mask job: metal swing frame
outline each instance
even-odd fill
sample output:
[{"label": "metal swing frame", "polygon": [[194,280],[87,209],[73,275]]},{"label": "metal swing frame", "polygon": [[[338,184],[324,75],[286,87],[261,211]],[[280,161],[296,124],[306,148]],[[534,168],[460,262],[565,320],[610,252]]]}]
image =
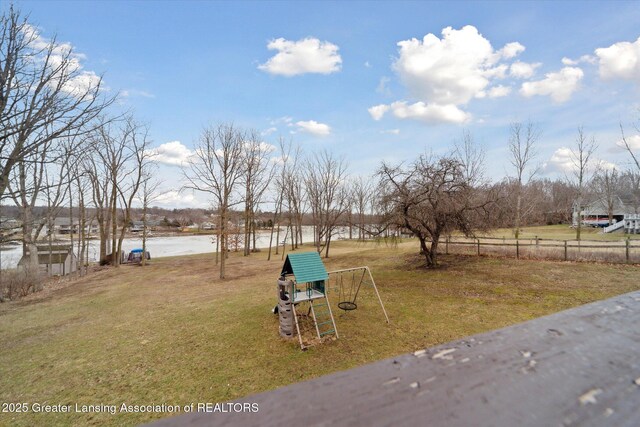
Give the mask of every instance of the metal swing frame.
[{"label": "metal swing frame", "polygon": [[[335,274],[341,274],[349,272],[355,272],[362,269],[362,275],[356,288],[355,294],[352,301],[338,301],[338,307],[342,303],[347,302],[357,306],[356,303],[357,297],[361,287],[364,280],[365,275],[368,274],[373,288],[375,292],[385,317],[387,323],[390,323],[386,310],[382,301],[376,285],[372,275],[368,266],[363,266],[359,267],[356,267],[345,269],[336,270],[328,272],[329,277]],[[355,281],[355,276],[351,279]],[[328,287],[330,285],[330,281],[327,284]],[[343,284],[341,283],[341,289]]]}]

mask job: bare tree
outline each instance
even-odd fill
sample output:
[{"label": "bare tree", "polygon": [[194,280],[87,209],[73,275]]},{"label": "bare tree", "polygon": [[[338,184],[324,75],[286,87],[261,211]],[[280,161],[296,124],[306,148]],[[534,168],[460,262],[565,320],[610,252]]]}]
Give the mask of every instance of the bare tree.
[{"label": "bare tree", "polygon": [[343,159],[335,158],[330,152],[323,151],[310,157],[306,160],[304,182],[315,230],[315,242],[318,253],[325,252],[325,258],[329,257],[330,244],[339,220],[348,207],[348,193],[344,185],[347,178],[347,164]]},{"label": "bare tree", "polygon": [[530,122],[523,124],[519,122],[513,122],[510,126],[510,135],[508,144],[510,155],[510,160],[515,170],[515,178],[516,204],[515,213],[514,232],[516,239],[519,238],[523,215],[523,187],[538,173],[538,168],[532,168],[532,162],[536,159],[537,153],[536,144],[541,134],[537,126]]},{"label": "bare tree", "polygon": [[[130,225],[132,204],[136,199],[138,192],[146,177],[151,155],[148,149],[150,142],[148,136],[148,128],[134,121],[130,116],[125,123],[126,129],[125,134],[128,141],[124,149],[129,151],[125,156],[126,160],[125,169],[120,175],[116,184],[118,195],[120,199],[122,218],[122,222],[116,250],[111,253],[122,254],[122,245],[127,227]],[[119,265],[119,259],[117,256],[114,263],[115,267]],[[147,253],[143,253],[143,260],[146,254]]]},{"label": "bare tree", "polygon": [[454,141],[454,156],[458,159],[462,166],[465,179],[470,185],[475,186],[485,184],[485,151],[474,141],[473,134],[466,128],[463,132],[461,140]]},{"label": "bare tree", "polygon": [[576,202],[578,214],[576,232],[576,240],[580,240],[581,236],[582,220],[581,216],[583,200],[585,193],[585,187],[590,178],[592,163],[592,156],[597,147],[595,137],[588,138],[585,134],[583,128],[579,126],[575,146],[570,149],[572,168],[569,179],[573,184],[576,191]]},{"label": "bare tree", "polygon": [[273,177],[275,169],[274,164],[270,160],[270,154],[273,150],[273,147],[261,141],[259,134],[255,131],[250,131],[247,139],[244,145],[244,154],[245,170],[243,175],[243,179],[245,188],[244,207],[244,256],[251,254],[251,236],[252,230],[254,237],[254,250],[255,248],[255,213],[262,200],[263,195],[269,186]]},{"label": "bare tree", "polygon": [[244,134],[231,124],[223,124],[206,128],[201,133],[200,141],[195,151],[195,156],[191,160],[188,168],[184,170],[184,176],[187,182],[185,188],[207,193],[213,196],[219,216],[218,238],[222,254],[220,265],[220,278],[225,279],[225,261],[228,250],[228,222],[231,208],[239,203],[241,199],[237,194],[244,170],[243,160]]},{"label": "bare tree", "polygon": [[150,166],[144,173],[141,185],[141,191],[138,196],[139,201],[142,205],[143,210],[142,215],[143,230],[142,231],[142,256],[141,265],[144,266],[146,265],[147,242],[149,225],[148,227],[148,210],[150,206],[157,198],[159,196],[158,189],[161,182],[153,178],[153,171]]},{"label": "bare tree", "polygon": [[45,40],[12,5],[0,18],[0,199],[8,188],[11,171],[22,159],[38,151],[44,146],[87,131],[87,125],[102,111],[113,102],[113,98],[105,100],[100,94],[102,78],[91,73],[82,72],[78,56],[68,44],[58,44],[55,39]]},{"label": "bare tree", "polygon": [[[640,173],[640,156],[635,153],[634,148],[629,140],[625,134],[624,128],[622,123],[620,123],[620,129],[622,138],[621,141],[625,149],[631,157],[634,164]],[[636,131],[640,133],[640,127],[636,122],[633,126]]]},{"label": "bare tree", "polygon": [[619,188],[621,181],[621,177],[616,168],[611,169],[601,168],[595,174],[592,181],[594,186],[595,191],[602,199],[605,203],[608,213],[609,225],[613,224],[615,204],[616,199],[618,196]]},{"label": "bare tree", "polygon": [[352,181],[352,187],[351,196],[357,216],[358,239],[363,240],[366,238],[369,231],[367,228],[366,217],[367,210],[374,197],[375,184],[370,178],[364,178],[360,176]]},{"label": "bare tree", "polygon": [[419,239],[421,253],[425,256],[426,267],[436,267],[438,263],[438,244],[442,235],[457,229],[467,235],[472,235],[478,229],[486,228],[489,224],[491,208],[496,199],[495,194],[487,188],[475,188],[469,184],[475,177],[465,175],[465,166],[455,157],[434,158],[423,155],[406,167],[401,164],[393,167],[383,163],[378,172],[384,194],[383,202],[387,207],[386,220],[395,226],[407,229]]},{"label": "bare tree", "polygon": [[[38,252],[35,244],[45,226],[51,236],[54,226],[53,221],[60,211],[66,194],[73,150],[77,147],[73,140],[68,140],[63,143],[52,141],[37,147],[17,162],[16,167],[10,177],[10,181],[7,189],[20,211],[23,233],[23,256],[29,255],[29,265],[31,269],[37,269],[38,259]],[[37,203],[45,200],[47,204],[46,210],[38,218],[34,217],[34,209]]]},{"label": "bare tree", "polygon": [[636,214],[640,213],[640,171],[628,170],[630,171],[626,171],[621,175],[620,184],[622,188],[622,192],[629,195],[630,201],[632,202],[634,211]]}]

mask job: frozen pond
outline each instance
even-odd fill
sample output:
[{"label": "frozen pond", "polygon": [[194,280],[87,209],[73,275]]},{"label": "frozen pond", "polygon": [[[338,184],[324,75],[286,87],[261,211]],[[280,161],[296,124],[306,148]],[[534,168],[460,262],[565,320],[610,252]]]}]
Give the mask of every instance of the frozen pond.
[{"label": "frozen pond", "polygon": [[[215,250],[215,236],[211,235],[186,235],[184,236],[152,237],[147,237],[147,249],[150,253],[152,258],[207,253],[213,253]],[[8,249],[0,251],[0,268],[15,268],[22,255],[22,246],[18,245]],[[123,242],[123,251],[125,254],[136,248],[141,248],[142,244],[141,238],[125,238]],[[99,251],[99,241],[93,240],[89,242],[89,257],[91,261],[98,261]],[[262,232],[258,233],[256,246],[259,248],[265,248],[269,247],[270,232]],[[303,241],[307,243],[313,241],[312,231],[312,227],[303,227]],[[348,234],[348,229],[341,229],[334,239],[341,237]],[[281,229],[280,236],[281,242],[286,232]],[[276,245],[276,234],[274,233],[273,240],[273,244]]]}]

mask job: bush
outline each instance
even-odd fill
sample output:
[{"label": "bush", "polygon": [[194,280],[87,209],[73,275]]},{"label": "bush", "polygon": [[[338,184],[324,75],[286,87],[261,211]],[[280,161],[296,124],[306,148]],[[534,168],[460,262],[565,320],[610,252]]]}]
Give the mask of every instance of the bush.
[{"label": "bush", "polygon": [[17,269],[19,270],[4,270],[0,272],[0,302],[17,299],[25,296],[31,293],[40,291],[42,288],[43,277],[40,273],[27,270]]}]

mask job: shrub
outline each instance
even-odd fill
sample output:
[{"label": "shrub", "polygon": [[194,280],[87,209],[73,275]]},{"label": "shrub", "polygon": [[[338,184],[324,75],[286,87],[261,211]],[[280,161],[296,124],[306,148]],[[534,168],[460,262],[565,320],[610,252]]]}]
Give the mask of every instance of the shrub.
[{"label": "shrub", "polygon": [[42,288],[43,277],[39,272],[35,272],[28,270],[18,269],[16,270],[4,270],[0,272],[0,302],[17,299],[25,296],[31,293],[40,291]]}]

